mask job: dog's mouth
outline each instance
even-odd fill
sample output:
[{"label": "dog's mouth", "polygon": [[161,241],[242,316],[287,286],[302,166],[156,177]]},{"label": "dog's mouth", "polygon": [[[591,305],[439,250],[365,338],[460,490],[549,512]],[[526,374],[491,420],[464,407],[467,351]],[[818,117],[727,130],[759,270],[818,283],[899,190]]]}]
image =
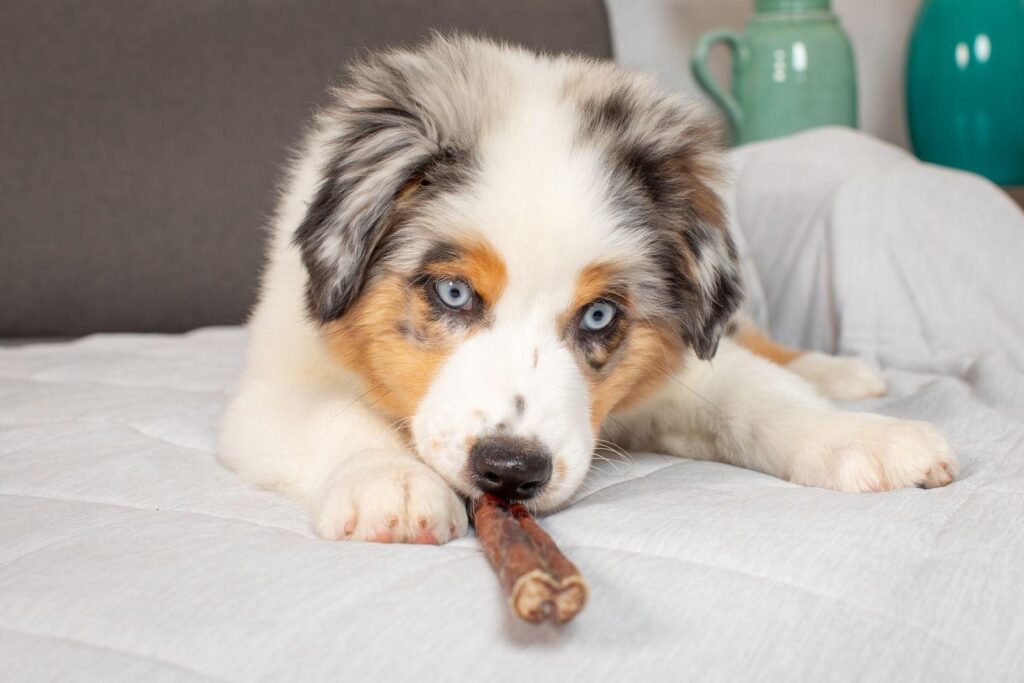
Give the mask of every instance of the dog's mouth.
[{"label": "dog's mouth", "polygon": [[491,495],[509,504],[522,504],[533,510],[548,509],[546,503],[553,491],[553,486],[548,484],[539,485],[525,490],[507,490],[502,483],[495,481],[489,481],[482,486],[476,483],[477,476],[470,474],[470,468],[468,465],[462,476],[455,481],[449,483],[458,494],[470,501],[485,495]]}]

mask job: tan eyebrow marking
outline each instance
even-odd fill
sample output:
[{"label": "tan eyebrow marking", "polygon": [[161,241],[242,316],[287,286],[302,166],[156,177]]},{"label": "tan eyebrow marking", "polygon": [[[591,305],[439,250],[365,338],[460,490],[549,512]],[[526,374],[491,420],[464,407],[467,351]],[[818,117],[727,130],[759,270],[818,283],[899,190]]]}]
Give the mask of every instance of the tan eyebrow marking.
[{"label": "tan eyebrow marking", "polygon": [[448,277],[465,279],[481,297],[486,305],[492,306],[500,297],[507,283],[507,271],[504,261],[496,251],[487,243],[477,239],[470,239],[464,242],[451,245],[454,256],[425,264],[425,273],[437,277]]}]

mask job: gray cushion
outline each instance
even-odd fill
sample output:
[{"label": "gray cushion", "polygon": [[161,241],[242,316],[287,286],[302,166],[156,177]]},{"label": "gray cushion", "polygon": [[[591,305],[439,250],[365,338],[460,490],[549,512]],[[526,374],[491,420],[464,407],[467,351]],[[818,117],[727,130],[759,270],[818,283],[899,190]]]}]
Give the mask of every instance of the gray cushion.
[{"label": "gray cushion", "polygon": [[63,0],[15,0],[6,3],[0,30],[0,278],[0,336],[81,334],[96,331],[178,331],[203,325],[240,322],[250,304],[259,267],[263,233],[281,167],[310,113],[344,60],[365,46],[408,43],[421,39],[431,28],[468,30],[555,51],[569,50],[610,57],[608,22],[601,0],[305,0],[288,3],[277,0],[96,0],[74,3]]}]

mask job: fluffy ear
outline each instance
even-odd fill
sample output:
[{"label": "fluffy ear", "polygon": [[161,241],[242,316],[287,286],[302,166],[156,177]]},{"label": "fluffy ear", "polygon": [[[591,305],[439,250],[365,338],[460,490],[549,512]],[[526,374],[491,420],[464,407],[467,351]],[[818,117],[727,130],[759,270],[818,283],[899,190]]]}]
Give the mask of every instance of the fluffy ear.
[{"label": "fluffy ear", "polygon": [[300,250],[308,273],[307,302],[311,313],[322,322],[333,320],[344,314],[359,294],[388,236],[390,211],[397,196],[439,152],[439,143],[428,134],[428,126],[404,92],[405,82],[400,71],[382,61],[360,63],[350,70],[348,84],[336,92],[337,104],[320,115],[319,125],[331,138],[332,153],[322,169],[319,187],[293,240]]},{"label": "fluffy ear", "polygon": [[321,171],[320,185],[293,240],[300,249],[309,277],[307,295],[310,312],[324,323],[342,316],[359,295],[376,264],[386,257],[396,231],[401,229],[396,202],[406,188],[421,186],[420,196],[452,188],[465,179],[482,121],[504,107],[499,94],[507,90],[485,62],[496,59],[489,43],[468,39],[437,36],[415,51],[399,50],[374,54],[349,68],[345,84],[334,92],[334,104],[319,114],[316,133],[332,149]]},{"label": "fluffy ear", "polygon": [[[591,71],[578,81],[574,91],[583,112],[583,133],[606,148],[613,164],[621,170],[622,183],[618,190],[625,207],[653,233],[656,260],[663,286],[660,306],[663,316],[675,323],[681,337],[702,360],[713,358],[721,337],[742,299],[740,268],[724,205],[715,187],[723,178],[718,128],[706,120],[699,111],[673,96],[664,95],[651,79],[609,68],[603,72]],[[586,75],[601,77],[587,84]]]},{"label": "fluffy ear", "polygon": [[713,185],[718,181],[715,165],[684,145],[649,168],[652,174],[648,180],[658,186],[661,238],[670,255],[665,264],[676,294],[675,313],[681,335],[700,359],[709,360],[715,355],[720,340],[742,300],[741,270],[734,242],[730,234],[727,214],[723,202]]}]

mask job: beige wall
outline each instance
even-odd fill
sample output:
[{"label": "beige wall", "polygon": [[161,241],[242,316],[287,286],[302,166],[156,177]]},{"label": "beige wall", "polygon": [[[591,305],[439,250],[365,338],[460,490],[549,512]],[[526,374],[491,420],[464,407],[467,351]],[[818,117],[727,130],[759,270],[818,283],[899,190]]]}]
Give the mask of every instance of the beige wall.
[{"label": "beige wall", "polygon": [[[702,93],[689,72],[689,53],[697,37],[706,30],[718,27],[741,29],[753,11],[754,0],[606,0],[611,17],[616,53],[621,63],[653,70],[667,86],[693,93]],[[858,70],[861,128],[881,138],[905,146],[908,141],[905,116],[904,73],[908,36],[921,0],[833,0],[833,7],[853,41]],[[728,59],[722,47],[713,55],[713,66],[722,80],[728,77]]]}]

